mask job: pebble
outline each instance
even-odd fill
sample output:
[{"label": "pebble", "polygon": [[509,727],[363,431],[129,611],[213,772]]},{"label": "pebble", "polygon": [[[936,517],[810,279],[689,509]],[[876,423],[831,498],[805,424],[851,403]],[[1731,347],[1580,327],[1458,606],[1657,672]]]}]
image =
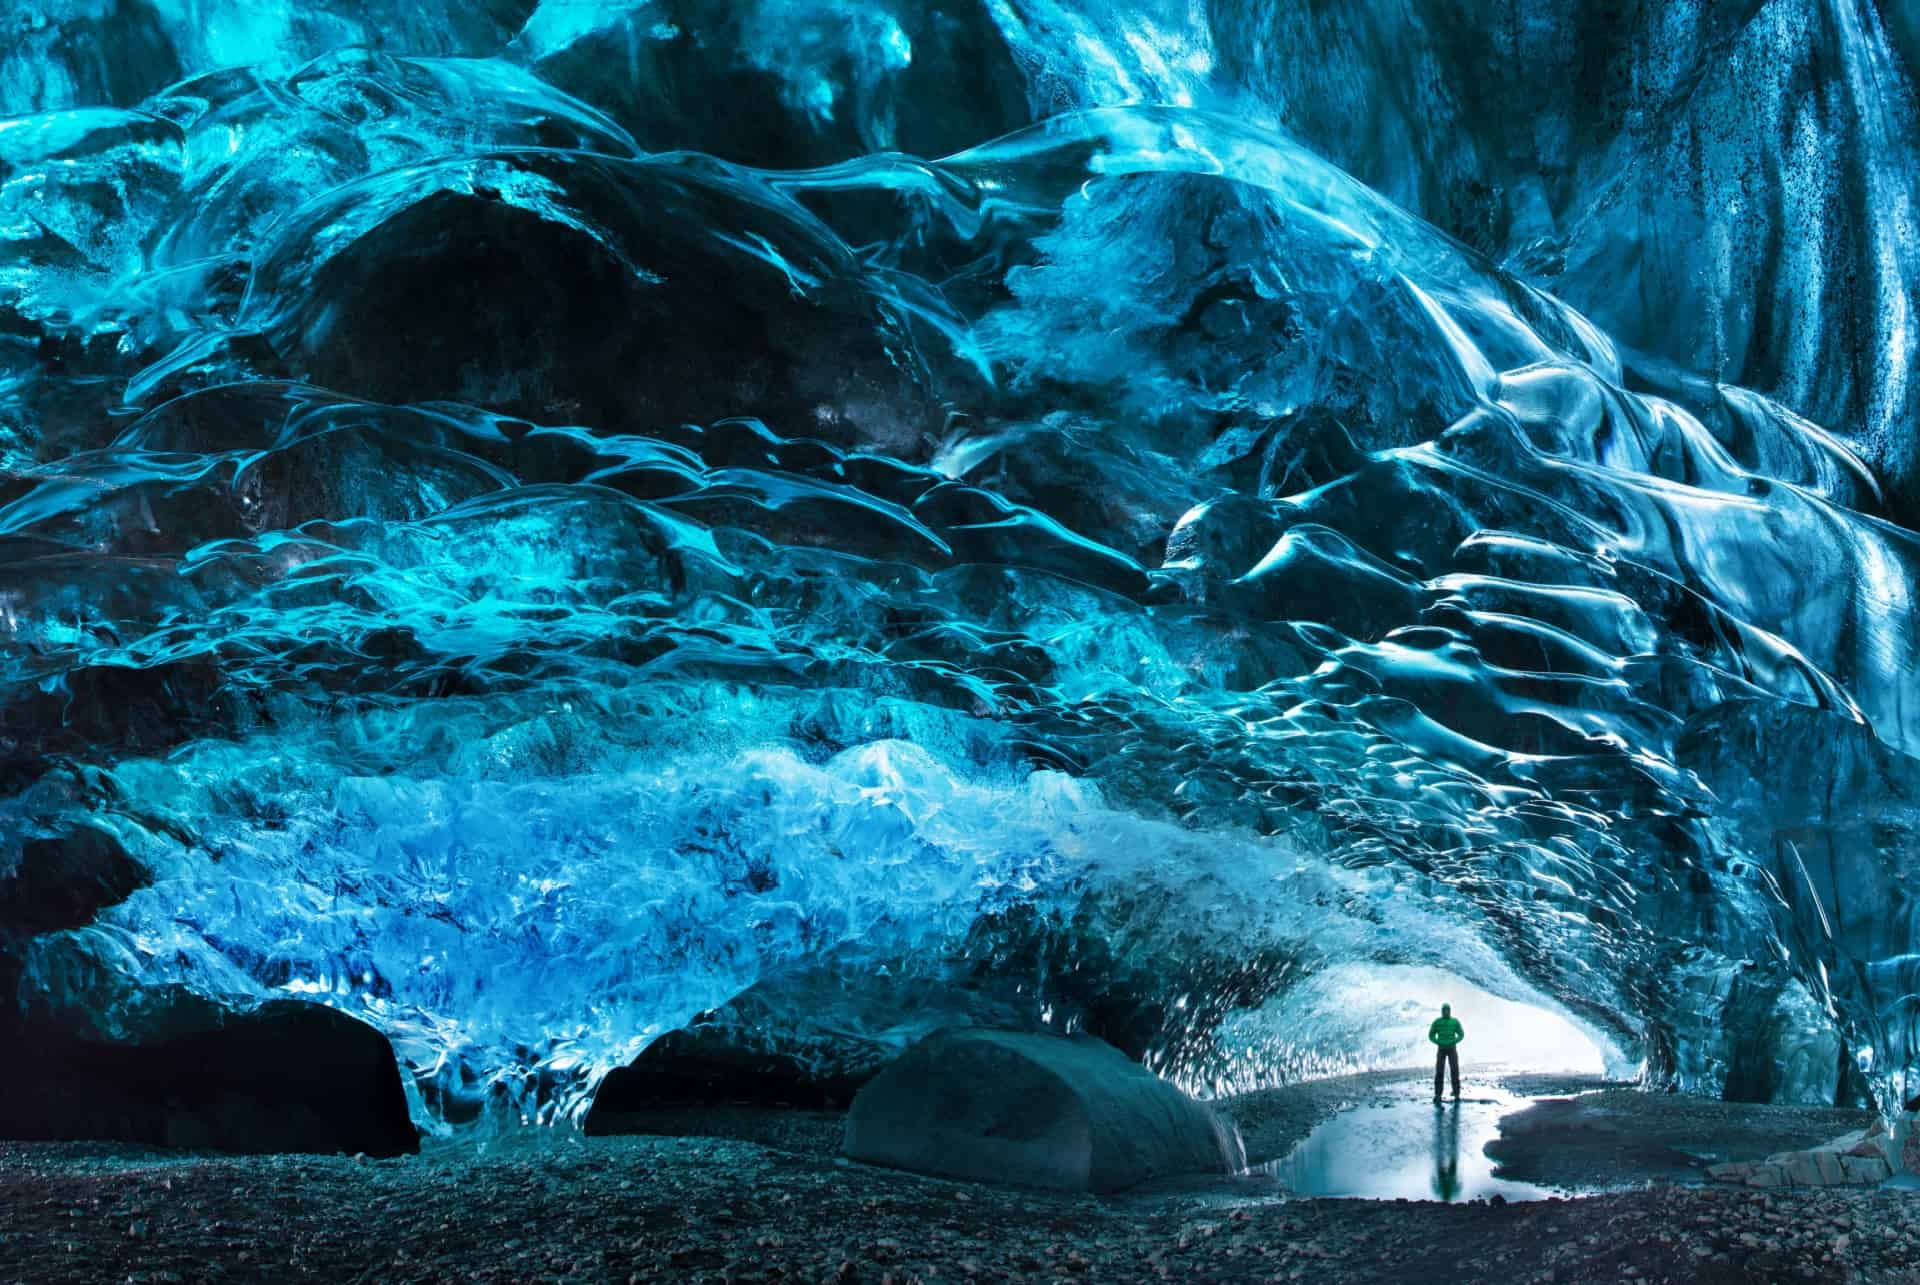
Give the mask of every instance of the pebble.
[{"label": "pebble", "polygon": [[[0,1143],[0,1203],[9,1213],[0,1241],[0,1280],[147,1279],[160,1255],[206,1264],[232,1279],[335,1280],[401,1275],[409,1279],[788,1280],[1062,1280],[1114,1282],[1209,1279],[1333,1280],[1363,1264],[1384,1278],[1416,1277],[1434,1260],[1478,1262],[1505,1285],[1609,1280],[1684,1281],[1721,1271],[1783,1278],[1884,1277],[1912,1261],[1920,1201],[1861,1189],[1758,1191],[1729,1187],[1635,1190],[1574,1201],[1495,1203],[1241,1201],[1224,1208],[1217,1197],[1059,1198],[833,1165],[827,1120],[816,1151],[696,1138],[593,1138],[572,1161],[412,1160],[370,1167],[274,1157],[100,1161],[97,1151]],[[149,1213],[157,1187],[156,1164],[173,1194]],[[767,1132],[806,1139],[793,1119]],[[70,1259],[47,1252],[73,1244]]]}]

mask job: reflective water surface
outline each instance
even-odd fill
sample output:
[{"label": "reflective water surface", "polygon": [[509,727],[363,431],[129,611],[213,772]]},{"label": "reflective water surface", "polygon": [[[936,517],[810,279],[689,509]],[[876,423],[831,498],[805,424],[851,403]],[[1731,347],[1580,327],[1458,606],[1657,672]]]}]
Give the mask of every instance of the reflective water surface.
[{"label": "reflective water surface", "polygon": [[1322,1123],[1290,1155],[1261,1167],[1299,1196],[1465,1201],[1499,1195],[1508,1200],[1535,1200],[1572,1193],[1496,1177],[1493,1162],[1484,1153],[1485,1145],[1499,1136],[1498,1120],[1525,1106],[1529,1100],[1496,1091],[1470,1089],[1467,1097],[1437,1107],[1415,1100],[1357,1106]]}]

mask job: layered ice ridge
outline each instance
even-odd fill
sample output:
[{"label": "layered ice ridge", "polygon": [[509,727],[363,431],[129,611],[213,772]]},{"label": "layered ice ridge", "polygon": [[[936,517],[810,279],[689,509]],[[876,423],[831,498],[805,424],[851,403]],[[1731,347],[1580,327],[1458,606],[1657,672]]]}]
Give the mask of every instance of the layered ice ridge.
[{"label": "layered ice ridge", "polygon": [[[1288,61],[1220,38],[1260,24],[1231,5],[784,6],[761,2],[715,20],[698,5],[542,6],[483,19],[409,6],[389,46],[291,57],[310,29],[136,98],[43,77],[46,112],[0,120],[0,872],[29,840],[85,819],[110,826],[155,877],[93,926],[30,945],[19,1002],[111,1038],[139,1030],[148,992],[175,983],[227,998],[306,994],[381,1025],[413,1071],[423,1124],[574,1115],[600,1072],[747,993],[815,1059],[853,1061],[952,1019],[1090,1027],[1200,1090],[1299,1068],[1286,1034],[1260,1025],[1298,979],[1347,962],[1453,968],[1482,989],[1563,1010],[1655,1080],[1771,1098],[1892,1094],[1916,1056],[1911,757],[1920,750],[1912,592],[1920,548],[1865,385],[1740,387],[1726,367],[1607,308],[1576,310],[1588,278],[1443,231],[1425,179],[1371,175],[1429,223],[1274,124]],[[765,131],[671,100],[687,80],[577,81],[614,42],[641,64],[767,86]],[[946,76],[929,30],[998,50],[940,128],[976,131],[940,160],[884,149],[941,132],[912,75]],[[1823,794],[1767,760],[1784,746],[1837,767]],[[1861,20],[1850,57],[1891,57],[1875,21]],[[1898,221],[1879,269],[1908,289]],[[1677,310],[1696,305],[1692,285],[1654,276]]]}]

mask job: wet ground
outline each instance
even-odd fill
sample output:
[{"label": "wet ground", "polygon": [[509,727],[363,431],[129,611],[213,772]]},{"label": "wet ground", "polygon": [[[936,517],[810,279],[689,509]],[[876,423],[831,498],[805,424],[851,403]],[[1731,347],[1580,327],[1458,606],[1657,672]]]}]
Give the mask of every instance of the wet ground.
[{"label": "wet ground", "polygon": [[[1271,1174],[1195,1190],[1167,1190],[1100,1199],[957,1184],[835,1161],[839,1121],[833,1114],[739,1109],[658,1114],[655,1136],[537,1137],[481,1153],[463,1149],[377,1163],[337,1157],[210,1157],[81,1144],[0,1144],[0,1281],[873,1281],[1449,1281],[1920,1282],[1920,1197],[1908,1192],[1847,1190],[1773,1193],[1657,1182],[1581,1198],[1528,1201],[1289,1199]],[[1343,1108],[1378,1109],[1405,1123],[1406,1136],[1375,1140],[1415,1157],[1445,1120],[1403,1105],[1405,1078],[1371,1076],[1274,1091],[1232,1103],[1260,1161],[1284,1156]],[[1744,1147],[1828,1127],[1821,1112],[1757,1109],[1710,1103],[1682,1112],[1699,1128],[1731,1126]],[[1673,1102],[1633,1093],[1598,1105],[1609,1119],[1673,1122]],[[1591,1148],[1590,1174],[1621,1172],[1617,1148]],[[1531,1148],[1543,1155],[1553,1130],[1531,1129]]]},{"label": "wet ground", "polygon": [[1248,1139],[1250,1161],[1297,1196],[1457,1201],[1499,1196],[1508,1201],[1602,1192],[1654,1182],[1702,1184],[1708,1166],[1726,1160],[1758,1160],[1776,1151],[1813,1146],[1865,1125],[1869,1114],[1836,1108],[1756,1106],[1667,1094],[1651,1094],[1584,1076],[1490,1074],[1470,1078],[1460,1099],[1447,1098],[1436,1109],[1425,1081],[1408,1073],[1393,1072],[1290,1087],[1267,1094],[1250,1095],[1227,1103]]},{"label": "wet ground", "polygon": [[1543,1199],[1555,1192],[1547,1187],[1498,1176],[1484,1148],[1500,1136],[1499,1119],[1531,1104],[1530,1100],[1499,1092],[1488,1095],[1469,1095],[1437,1106],[1425,1101],[1361,1105],[1342,1112],[1321,1124],[1287,1156],[1259,1167],[1273,1175],[1288,1192],[1300,1196],[1454,1201],[1484,1199],[1497,1194],[1508,1201]]},{"label": "wet ground", "polygon": [[1848,1109],[1734,1104],[1679,1095],[1651,1094],[1616,1087],[1570,1097],[1549,1097],[1501,1121],[1499,1133],[1487,1149],[1505,1177],[1539,1184],[1605,1186],[1648,1181],[1703,1181],[1705,1167],[1721,1161],[1752,1161],[1779,1151],[1810,1147],[1864,1126],[1872,1117]]}]

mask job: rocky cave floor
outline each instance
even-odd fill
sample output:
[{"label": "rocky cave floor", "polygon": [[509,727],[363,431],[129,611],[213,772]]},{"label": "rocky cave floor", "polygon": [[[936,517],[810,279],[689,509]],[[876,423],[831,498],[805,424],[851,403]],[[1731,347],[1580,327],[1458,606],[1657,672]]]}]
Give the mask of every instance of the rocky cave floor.
[{"label": "rocky cave floor", "polygon": [[[1500,1142],[1500,1164],[1535,1182],[1602,1190],[1582,1198],[1510,1203],[1291,1199],[1271,1176],[1187,1183],[1106,1198],[1052,1195],[929,1179],[836,1162],[837,1114],[747,1107],[675,1110],[622,1119],[633,1134],[526,1138],[393,1160],[306,1156],[216,1157],[100,1144],[0,1144],[0,1281],[59,1281],[955,1281],[1801,1281],[1920,1282],[1920,1192],[1892,1189],[1754,1190],[1692,1184],[1706,1157],[1740,1159],[1821,1141],[1860,1123],[1860,1113],[1811,1108],[1755,1107],[1642,1093],[1559,1077],[1509,1077],[1501,1089],[1532,1097],[1588,1091],[1573,1108],[1551,1101]],[[1279,1157],[1342,1105],[1418,1101],[1416,1073],[1386,1073],[1303,1084],[1232,1100],[1254,1164]]]}]

